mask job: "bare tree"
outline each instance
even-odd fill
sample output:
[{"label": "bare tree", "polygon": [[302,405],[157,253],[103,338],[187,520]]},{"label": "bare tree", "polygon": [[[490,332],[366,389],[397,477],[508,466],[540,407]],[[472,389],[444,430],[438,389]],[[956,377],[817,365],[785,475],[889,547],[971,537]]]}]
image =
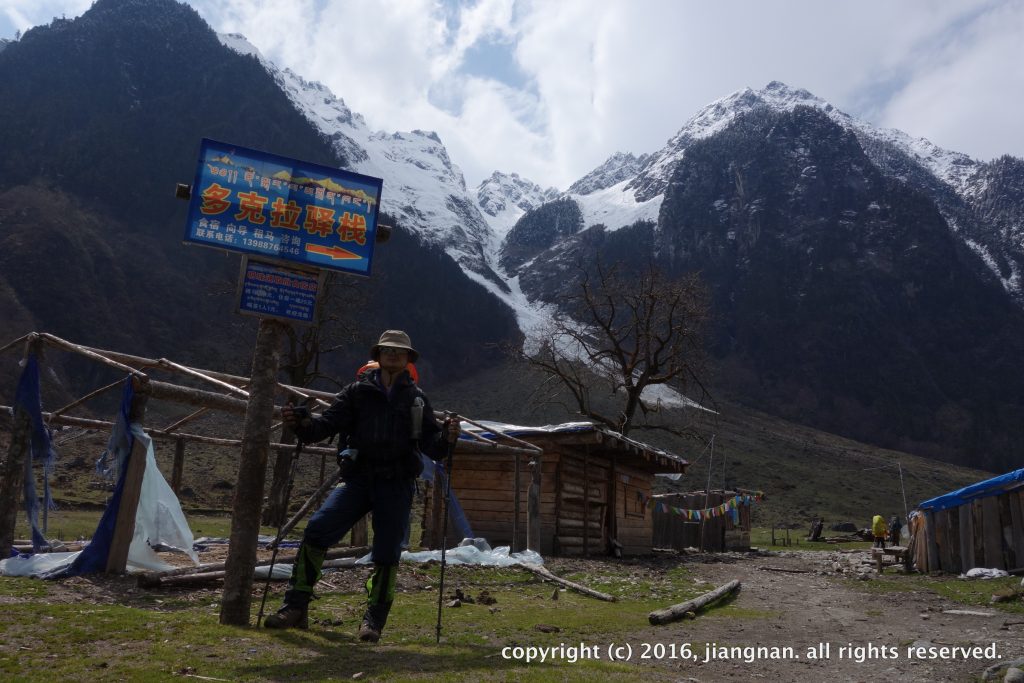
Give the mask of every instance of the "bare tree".
[{"label": "bare tree", "polygon": [[[696,390],[704,398],[707,394],[700,376],[704,368],[703,334],[708,315],[707,290],[695,274],[671,280],[651,264],[637,275],[623,273],[618,266],[607,267],[598,260],[592,272],[580,265],[581,283],[568,302],[572,318],[562,318],[555,322],[551,335],[536,355],[523,354],[529,363],[548,374],[553,385],[565,387],[573,397],[580,413],[624,435],[635,429],[657,429],[683,435],[687,430],[674,425],[653,422],[648,418],[660,410],[660,401],[644,395],[647,389],[666,384],[685,394]],[[611,400],[595,400],[595,389],[610,390]]]}]

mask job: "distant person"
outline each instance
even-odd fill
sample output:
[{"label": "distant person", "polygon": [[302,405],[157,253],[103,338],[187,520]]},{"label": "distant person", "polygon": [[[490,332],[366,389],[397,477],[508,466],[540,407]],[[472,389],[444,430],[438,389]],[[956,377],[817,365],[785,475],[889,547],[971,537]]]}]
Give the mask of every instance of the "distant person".
[{"label": "distant person", "polygon": [[819,518],[819,519],[812,523],[811,532],[809,538],[810,541],[819,541],[823,528],[823,518]]},{"label": "distant person", "polygon": [[900,545],[900,536],[903,525],[898,515],[893,515],[890,520],[888,529],[889,535],[889,541],[891,545]]},{"label": "distant person", "polygon": [[873,548],[885,548],[885,542],[888,529],[884,517],[880,515],[874,515],[872,523],[872,532],[874,540]]},{"label": "distant person", "polygon": [[408,525],[416,478],[422,470],[421,452],[436,461],[445,457],[447,444],[454,443],[461,431],[457,420],[447,420],[439,426],[424,393],[414,384],[407,365],[419,357],[405,331],[387,330],[371,350],[370,357],[380,365],[361,372],[357,380],[343,388],[334,404],[316,418],[306,409],[289,405],[282,409],[283,421],[304,441],[313,443],[338,434],[338,461],[342,471],[342,484],[335,488],[307,524],[281,610],[266,619],[266,628],[308,628],[308,609],[328,548],[338,542],[367,513],[373,511],[372,573],[366,584],[368,596],[367,607],[358,635],[361,641],[378,642],[393,602],[401,549]]}]

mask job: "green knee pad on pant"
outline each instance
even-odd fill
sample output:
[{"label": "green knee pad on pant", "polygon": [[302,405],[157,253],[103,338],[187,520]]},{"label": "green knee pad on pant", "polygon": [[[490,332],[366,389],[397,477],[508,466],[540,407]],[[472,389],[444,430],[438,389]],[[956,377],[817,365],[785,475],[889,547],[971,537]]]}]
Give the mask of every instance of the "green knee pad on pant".
[{"label": "green knee pad on pant", "polygon": [[300,548],[294,564],[290,582],[292,590],[311,593],[314,587],[323,575],[321,570],[328,549],[314,546],[303,543]]},{"label": "green knee pad on pant", "polygon": [[367,609],[363,619],[379,630],[384,627],[394,599],[397,580],[398,565],[384,565],[375,567],[366,584],[368,598]]},{"label": "green knee pad on pant", "polygon": [[394,599],[397,580],[398,565],[390,565],[376,566],[366,583],[366,587],[369,605],[391,604]]}]

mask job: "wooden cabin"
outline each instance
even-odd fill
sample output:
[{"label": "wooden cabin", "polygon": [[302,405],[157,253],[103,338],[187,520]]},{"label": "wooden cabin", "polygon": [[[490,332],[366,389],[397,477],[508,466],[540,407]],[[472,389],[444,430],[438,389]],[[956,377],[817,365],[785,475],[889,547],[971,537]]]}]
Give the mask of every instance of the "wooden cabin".
[{"label": "wooden cabin", "polygon": [[[710,552],[720,552],[728,550],[750,550],[751,508],[752,497],[761,493],[742,490],[712,490],[654,495],[652,500],[654,533],[653,543],[655,548],[681,550],[689,548]],[[695,517],[694,512],[702,513],[699,522]],[[722,514],[718,514],[723,505],[726,509]]]},{"label": "wooden cabin", "polygon": [[1011,570],[1024,568],[1024,468],[942,495],[919,504],[912,517],[910,550],[917,569],[922,572],[939,571],[954,573],[963,573],[975,567]]},{"label": "wooden cabin", "polygon": [[[588,422],[539,427],[522,427],[486,423],[534,448],[505,454],[498,448],[462,437],[453,457],[452,489],[475,536],[485,538],[492,547],[508,545],[515,551],[530,547],[543,555],[577,555],[640,554],[652,551],[653,515],[650,504],[655,473],[684,473],[688,463],[683,459]],[[422,525],[424,544],[439,548],[441,522],[440,501],[432,484],[428,489]],[[448,546],[460,541],[449,523]]]}]

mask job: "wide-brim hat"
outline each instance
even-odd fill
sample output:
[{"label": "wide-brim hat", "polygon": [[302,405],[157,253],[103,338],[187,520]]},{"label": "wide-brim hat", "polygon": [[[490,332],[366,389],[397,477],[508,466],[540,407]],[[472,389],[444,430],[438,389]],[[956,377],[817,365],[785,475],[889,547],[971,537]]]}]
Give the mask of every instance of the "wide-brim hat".
[{"label": "wide-brim hat", "polygon": [[377,344],[371,348],[370,355],[373,360],[379,360],[380,350],[383,347],[387,347],[398,348],[407,351],[410,362],[415,362],[420,354],[412,347],[411,340],[408,334],[400,330],[386,330],[381,336]]}]

